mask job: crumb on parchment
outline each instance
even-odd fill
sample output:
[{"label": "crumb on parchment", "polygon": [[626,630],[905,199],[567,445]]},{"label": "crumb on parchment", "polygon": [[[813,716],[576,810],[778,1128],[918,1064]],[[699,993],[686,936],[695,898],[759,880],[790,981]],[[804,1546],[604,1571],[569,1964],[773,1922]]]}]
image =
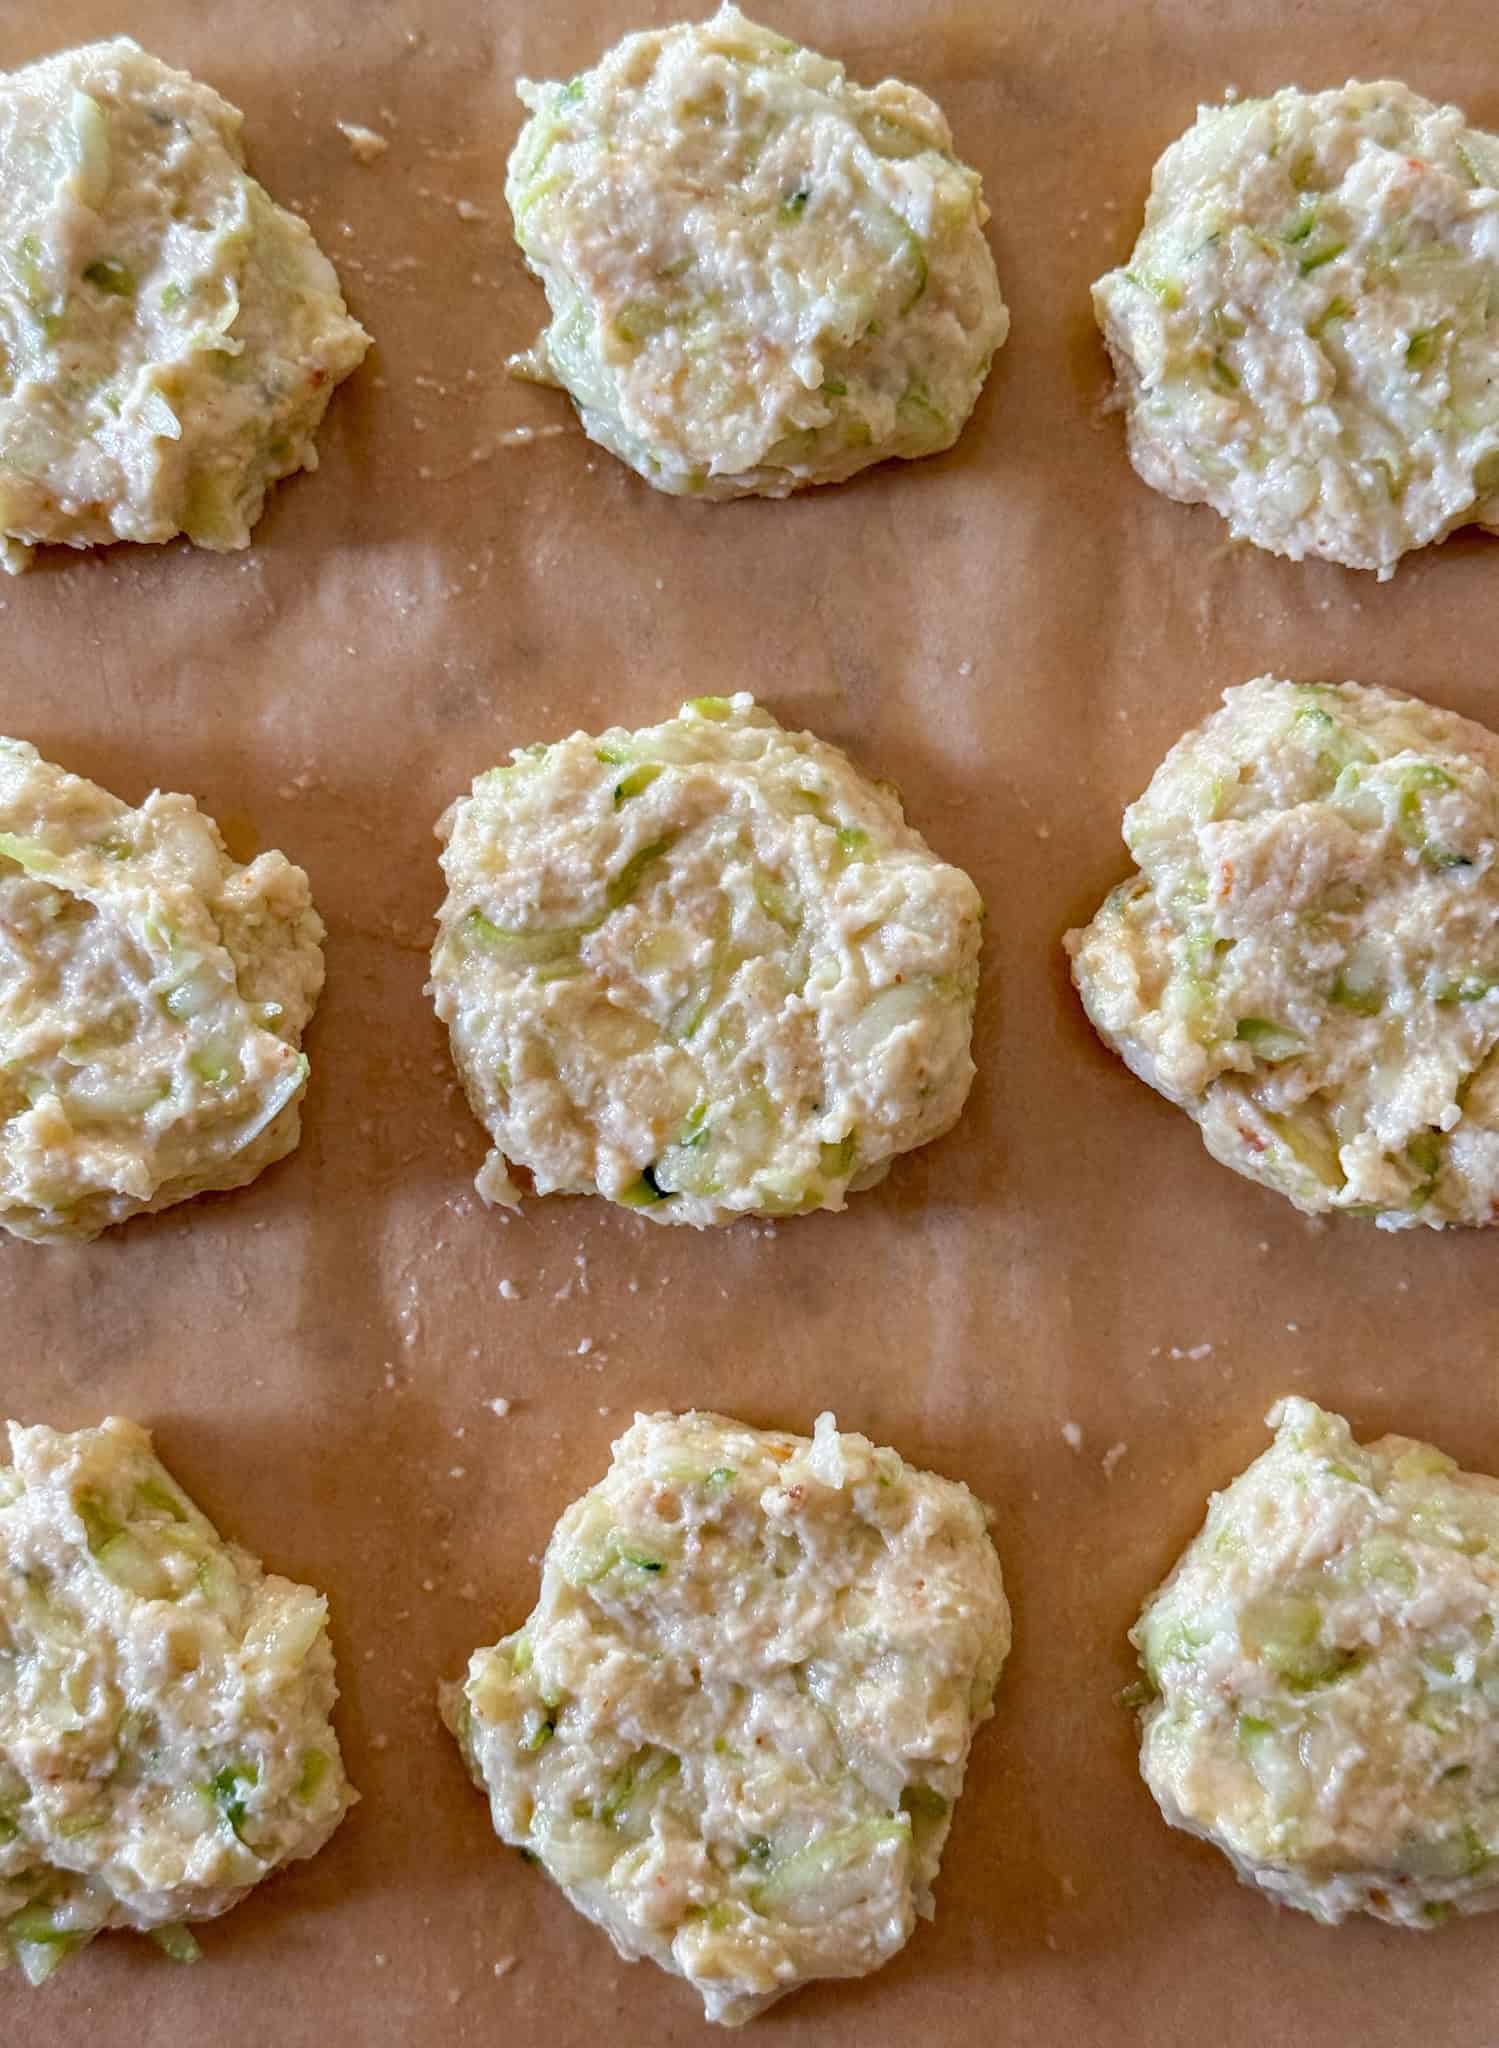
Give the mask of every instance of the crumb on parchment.
[{"label": "crumb on parchment", "polygon": [[390,145],[387,137],[376,130],[362,124],[337,120],[334,125],[344,137],[355,160],[364,165],[373,164],[387,153]]}]

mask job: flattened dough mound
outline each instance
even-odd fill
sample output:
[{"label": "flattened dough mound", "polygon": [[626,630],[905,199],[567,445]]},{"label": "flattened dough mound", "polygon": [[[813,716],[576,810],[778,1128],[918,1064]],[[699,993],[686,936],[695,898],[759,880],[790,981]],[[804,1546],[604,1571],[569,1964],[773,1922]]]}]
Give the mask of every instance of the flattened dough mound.
[{"label": "flattened dough mound", "polygon": [[987,1716],[1011,1639],[1008,1605],[983,1509],[963,1485],[920,1471],[821,1415],[813,1439],[757,1430],[715,1414],[637,1416],[604,1480],[563,1514],[546,1552],[539,1603],[522,1630],[472,1657],[465,1683],[444,1689],[443,1708],[504,1841],[526,1848],[627,1959],[646,1957],[687,1979],[703,1997],[708,2019],[738,2025],[810,1979],[866,1975],[903,1947],[930,1896],[975,1729]]},{"label": "flattened dough mound", "polygon": [[1193,1115],[1214,1157],[1308,1211],[1372,1214],[1387,1228],[1499,1221],[1499,976],[1499,737],[1430,704],[1357,684],[1301,686],[1267,676],[1225,693],[1224,708],[1174,746],[1123,824],[1139,872],[1111,893],[1089,928],[1066,935],[1076,984],[1095,1028],[1141,1078]]},{"label": "flattened dough mound", "polygon": [[353,1802],[329,1717],[337,1694],[323,1597],[264,1571],[253,1557],[222,1539],[154,1457],[146,1431],[112,1417],[71,1435],[9,1423],[11,1465],[0,1465],[0,1969],[15,1961],[34,1984],[105,1927],[163,1930],[169,1954],[193,1953],[179,1922],[221,1915],[278,1866],[316,1853]]},{"label": "flattened dough mound", "polygon": [[1142,1771],[1168,1822],[1213,1841],[1245,1881],[1329,1924],[1360,1912],[1415,1929],[1499,1904],[1499,1480],[1463,1472],[1431,1446],[1394,1435],[1362,1447],[1342,1418],[1301,1399],[1285,1399],[1269,1413],[1276,1443],[1211,1503],[1204,1526],[1132,1631],[1151,1695],[1142,1712]]},{"label": "flattened dough mound", "polygon": [[27,565],[31,543],[167,542],[181,531],[197,544],[220,550],[246,546],[270,484],[317,461],[313,438],[335,386],[361,362],[369,339],[347,313],[334,272],[301,219],[277,206],[245,171],[237,109],[121,37],[63,53],[0,78],[0,560],[13,570]]},{"label": "flattened dough mound", "polygon": [[979,175],[956,159],[942,111],[917,89],[889,80],[868,91],[848,82],[841,67],[724,7],[708,21],[629,36],[571,84],[520,85],[531,114],[511,158],[506,191],[520,247],[546,289],[552,319],[532,354],[514,367],[569,390],[587,433],[662,490],[713,497],[783,496],[806,485],[839,481],[887,457],[917,458],[951,446],[969,415],[1009,325],[988,246]]},{"label": "flattened dough mound", "polygon": [[438,824],[449,890],[440,914],[431,987],[472,1106],[496,1144],[477,1183],[487,1201],[515,1204],[510,1164],[525,1168],[536,1193],[600,1193],[659,1222],[700,1225],[844,1206],[846,1193],[881,1178],[894,1156],[937,1137],[955,1122],[968,1092],[982,906],[970,878],[938,860],[905,821],[895,793],[867,782],[839,751],[808,734],[788,733],[745,695],[692,700],[673,721],[632,733],[619,728],[515,752],[512,765],[483,774]]},{"label": "flattened dough mound", "polygon": [[111,1225],[202,1192],[240,1187],[295,1147],[308,1064],[297,1048],[323,982],[322,924],[311,903],[306,874],[273,850],[242,867],[228,856],[216,827],[187,796],[153,793],[139,809],[41,759],[30,744],[0,738],[0,1227],[38,1241],[89,1239]]},{"label": "flattened dough mound", "polygon": [[1456,107],[1438,106],[1387,80],[1308,95],[1294,89],[1225,107],[1201,107],[1197,122],[1157,163],[1142,233],[1129,262],[1094,285],[1094,303],[1127,403],[1131,459],[1145,481],[1169,497],[1213,505],[1239,537],[1296,560],[1311,555],[1390,576],[1400,556],[1472,523],[1499,530],[1499,138],[1468,127]]}]

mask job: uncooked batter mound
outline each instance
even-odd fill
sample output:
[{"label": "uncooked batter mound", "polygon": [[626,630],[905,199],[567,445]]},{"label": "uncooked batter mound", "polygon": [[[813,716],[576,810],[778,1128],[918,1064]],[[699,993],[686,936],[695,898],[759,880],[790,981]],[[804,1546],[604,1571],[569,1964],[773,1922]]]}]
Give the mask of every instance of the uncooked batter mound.
[{"label": "uncooked batter mound", "polygon": [[1434,105],[1395,81],[1308,94],[1290,88],[1265,99],[1201,109],[1196,124],[1157,163],[1142,233],[1128,264],[1099,280],[1093,298],[1127,405],[1131,459],[1144,480],[1171,498],[1213,505],[1238,536],[1296,560],[1310,554],[1389,577],[1400,557],[1471,523],[1499,529],[1499,138],[1469,127],[1456,107]]},{"label": "uncooked batter mound", "polygon": [[151,1933],[175,1960],[192,1960],[197,1947],[183,1923],[223,1914],[276,1868],[317,1852],[353,1802],[329,1717],[337,1694],[323,1598],[308,1588],[268,1574],[243,1550],[225,1543],[153,1455],[146,1431],[116,1417],[71,1435],[9,1423],[11,1464],[0,1466],[0,1969],[15,1962],[34,1985],[106,1927]]},{"label": "uncooked batter mound", "polygon": [[1499,1480],[1464,1472],[1432,1446],[1395,1435],[1361,1446],[1343,1419],[1301,1399],[1285,1399],[1269,1415],[1276,1443],[1212,1502],[1203,1528],[1132,1632],[1146,1672],[1141,1769],[1167,1820],[1215,1843],[1246,1882],[1331,1924],[1358,1912],[1419,1930],[1499,1903]]},{"label": "uncooked batter mound", "polygon": [[842,753],[809,734],[786,732],[748,696],[694,699],[671,721],[635,732],[617,728],[524,749],[479,779],[438,825],[449,892],[440,914],[431,986],[470,1099],[495,1145],[477,1185],[487,1200],[513,1206],[523,1191],[602,1194],[657,1222],[702,1225],[844,1206],[846,1194],[881,1179],[895,1156],[941,1135],[959,1117],[974,1071],[969,1051],[983,907],[969,877],[938,859],[905,820],[896,794],[863,778]]},{"label": "uncooked batter mound", "polygon": [[709,20],[630,36],[569,84],[520,85],[531,114],[511,158],[506,192],[522,252],[546,288],[552,319],[521,371],[569,390],[587,433],[662,490],[717,498],[784,495],[807,485],[836,482],[889,457],[919,458],[951,446],[968,418],[1009,325],[989,250],[978,174],[956,158],[945,116],[922,92],[890,79],[867,91],[849,82],[841,67],[724,7]]},{"label": "uncooked batter mound", "polygon": [[272,850],[243,866],[230,859],[216,827],[187,796],[153,793],[138,809],[45,761],[26,743],[0,738],[0,1227],[40,1241],[87,1239],[125,1218],[205,1192],[242,1186],[295,1147],[308,1068],[299,1040],[323,984],[323,932],[303,871]]},{"label": "uncooked batter mound", "polygon": [[864,1976],[897,1953],[926,1913],[976,1727],[986,1718],[1010,1643],[1010,1616],[983,1509],[963,1485],[920,1471],[822,1415],[811,1441],[702,1414],[637,1416],[604,1479],[563,1515],[546,1553],[539,1604],[521,1630],[473,1656],[465,1683],[444,1689],[443,1709],[504,1840],[527,1850],[628,1960],[646,1957],[689,1980],[713,2021],[738,2025],[808,1980]]},{"label": "uncooked batter mound", "polygon": [[1094,1026],[1140,1077],[1191,1113],[1215,1158],[1285,1195],[1303,1211],[1370,1215],[1386,1228],[1499,1221],[1499,738],[1467,719],[1407,697],[1354,683],[1303,686],[1267,676],[1226,693],[1223,709],[1175,745],[1123,825],[1139,871],[1111,893],[1088,929],[1067,935],[1075,981]]},{"label": "uncooked batter mound", "polygon": [[207,88],[122,38],[65,52],[0,78],[0,561],[23,569],[35,543],[165,542],[180,533],[211,550],[245,547],[272,483],[317,463],[313,438],[336,385],[362,361],[369,339],[348,314],[334,272],[301,219],[276,205],[244,169],[239,112]]}]

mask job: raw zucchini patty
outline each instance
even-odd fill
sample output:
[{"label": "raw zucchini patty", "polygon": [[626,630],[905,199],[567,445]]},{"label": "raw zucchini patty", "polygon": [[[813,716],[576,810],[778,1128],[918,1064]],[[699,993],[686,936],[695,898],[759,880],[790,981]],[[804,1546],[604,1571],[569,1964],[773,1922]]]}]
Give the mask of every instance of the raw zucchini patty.
[{"label": "raw zucchini patty", "polygon": [[347,313],[334,272],[301,219],[276,205],[244,169],[239,112],[207,88],[120,37],[60,54],[0,78],[0,561],[13,570],[27,566],[32,543],[165,542],[180,532],[209,549],[243,548],[274,480],[317,462],[313,437],[336,385],[362,361],[369,339]]},{"label": "raw zucchini patty", "polygon": [[0,1466],[0,1968],[16,1961],[33,1984],[107,1926],[151,1932],[179,1960],[196,1952],[181,1922],[221,1915],[278,1866],[316,1853],[353,1802],[329,1717],[337,1694],[323,1597],[265,1571],[252,1556],[222,1539],[153,1455],[147,1432],[114,1417],[73,1434],[9,1423],[11,1464]]},{"label": "raw zucchini patty", "polygon": [[0,1228],[38,1240],[87,1239],[128,1217],[207,1191],[240,1187],[295,1147],[308,1064],[297,1048],[323,982],[322,924],[311,903],[306,874],[272,850],[243,867],[229,858],[217,829],[188,796],[154,793],[136,810],[97,786],[46,762],[26,743],[0,738]]},{"label": "raw zucchini patty", "polygon": [[886,457],[920,457],[951,446],[971,411],[1009,324],[986,239],[979,175],[956,158],[942,111],[917,89],[889,80],[868,91],[848,82],[841,67],[724,7],[708,21],[629,36],[571,84],[520,84],[531,115],[512,154],[506,191],[522,253],[545,286],[552,319],[531,355],[513,367],[569,390],[587,433],[662,490],[716,497],[785,495],[806,485],[839,481]]},{"label": "raw zucchini patty", "polygon": [[1304,686],[1266,676],[1226,693],[1222,709],[1175,745],[1123,823],[1139,871],[1110,894],[1089,928],[1066,935],[1076,983],[1093,1024],[1138,1075],[1192,1114],[1212,1155],[1311,1212],[1372,1214],[1386,1228],[1499,1221],[1499,737],[1452,712],[1360,683]]},{"label": "raw zucchini patty", "polygon": [[887,1962],[933,1905],[931,1891],[976,1727],[986,1718],[1010,1643],[1010,1616],[984,1510],[963,1485],[915,1469],[821,1415],[811,1441],[703,1413],[636,1417],[604,1479],[562,1516],[545,1555],[539,1604],[521,1630],[472,1657],[465,1682],[444,1689],[443,1710],[505,1841],[526,1848],[627,1959],[646,1957],[687,1979],[703,1997],[708,2019],[738,2025],[810,1979],[861,1976]]},{"label": "raw zucchini patty", "polygon": [[1395,81],[1308,94],[1293,89],[1224,107],[1208,107],[1156,165],[1143,231],[1128,264],[1095,284],[1094,301],[1127,406],[1131,458],[1143,479],[1169,497],[1213,505],[1238,536],[1296,560],[1310,554],[1389,577],[1400,557],[1470,523],[1499,528],[1499,138],[1469,127],[1455,106],[1436,106]]},{"label": "raw zucchini patty", "polygon": [[1359,1912],[1417,1929],[1499,1905],[1499,1481],[1465,1472],[1429,1445],[1394,1435],[1360,1446],[1343,1419],[1296,1397],[1271,1409],[1275,1444],[1211,1503],[1204,1526],[1134,1628],[1149,1696],[1142,1712],[1142,1771],[1167,1820],[1217,1844],[1246,1882],[1331,1924]]},{"label": "raw zucchini patty", "polygon": [[477,1184],[487,1200],[513,1206],[520,1196],[509,1166],[523,1166],[536,1193],[600,1193],[658,1222],[700,1225],[844,1206],[846,1192],[880,1179],[895,1156],[944,1133],[960,1114],[974,1071],[969,1050],[983,908],[970,878],[937,858],[904,819],[897,796],[861,776],[842,753],[809,734],[786,732],[748,696],[695,699],[663,725],[528,747],[479,779],[438,824],[449,891],[440,913],[431,987],[471,1103],[495,1144]]}]

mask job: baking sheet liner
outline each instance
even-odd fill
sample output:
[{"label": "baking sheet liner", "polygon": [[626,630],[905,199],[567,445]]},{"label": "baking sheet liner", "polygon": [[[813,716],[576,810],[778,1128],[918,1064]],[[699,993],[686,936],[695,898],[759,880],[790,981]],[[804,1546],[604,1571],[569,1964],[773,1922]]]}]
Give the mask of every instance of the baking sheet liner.
[{"label": "baking sheet liner", "polygon": [[[0,64],[123,29],[244,107],[252,168],[310,219],[378,347],[329,413],[320,473],[281,487],[248,555],[52,552],[0,593],[0,727],[136,801],[154,784],[194,792],[243,855],[274,844],[307,867],[331,935],[302,1149],[249,1191],[168,1211],[79,1250],[0,1245],[4,1413],[71,1426],[120,1410],[154,1426],[166,1462],[229,1535],[331,1595],[348,1762],[365,1799],[327,1849],[204,1931],[205,1963],[176,1971],[143,1942],[106,1937],[38,1994],[0,1979],[0,2032],[33,2048],[137,2039],[319,2047],[704,2039],[693,1996],[649,1966],[630,1967],[492,1832],[432,1707],[435,1682],[528,1611],[546,1534],[637,1408],[703,1406],[806,1431],[820,1409],[971,1485],[993,1505],[1018,1629],[995,1720],[980,1735],[939,1887],[939,1917],[877,1978],[804,1992],[756,2026],[787,2047],[877,2038],[967,2044],[1490,2043],[1497,1921],[1420,1937],[1368,1924],[1332,1932],[1260,1902],[1205,1847],[1165,1830],[1135,1772],[1124,1630],[1220,1485],[1262,1447],[1269,1401],[1296,1390],[1499,1471],[1493,1239],[1317,1225],[1208,1160],[1191,1126],[1095,1043],[1068,988],[1059,939],[1126,870],[1117,819],[1169,743],[1232,683],[1267,669],[1400,685],[1499,726],[1494,541],[1463,538],[1409,562],[1391,583],[1229,548],[1217,517],[1157,500],[1129,472],[1086,289],[1130,245],[1154,158],[1205,98],[1390,73],[1499,127],[1491,6],[1468,0],[1417,11],[1350,0],[1055,0],[1050,6],[777,0],[769,16],[871,81],[892,71],[934,92],[984,179],[1013,334],[959,449],[790,503],[705,506],[659,497],[578,434],[565,401],[504,374],[543,311],[510,240],[501,192],[518,73],[565,77],[669,4],[479,5],[476,0],[49,0],[48,7],[0,6]],[[974,873],[990,906],[973,1097],[962,1125],[838,1215],[696,1235],[575,1200],[486,1213],[469,1186],[483,1152],[423,993],[440,810],[510,746],[604,723],[660,720],[686,695],[746,687],[896,783],[933,846]],[[358,163],[336,120],[387,135],[386,156]]]}]

